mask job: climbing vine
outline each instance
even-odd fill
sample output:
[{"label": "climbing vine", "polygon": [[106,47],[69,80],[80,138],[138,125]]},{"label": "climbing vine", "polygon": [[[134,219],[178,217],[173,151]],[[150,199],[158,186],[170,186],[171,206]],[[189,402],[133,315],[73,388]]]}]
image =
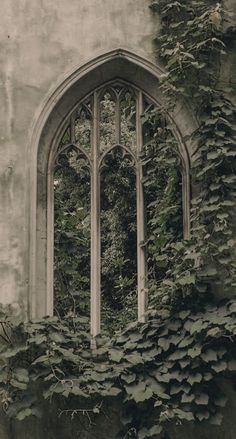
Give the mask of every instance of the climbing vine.
[{"label": "climbing vine", "polygon": [[169,104],[173,106],[177,98],[191,99],[191,103],[197,115],[199,127],[190,140],[196,143],[193,158],[192,185],[196,193],[192,201],[192,238],[185,246],[185,257],[190,260],[188,264],[178,264],[180,271],[176,273],[177,279],[183,275],[190,274],[185,278],[187,284],[191,284],[193,288],[187,290],[192,294],[196,292],[210,292],[213,284],[226,293],[235,285],[235,266],[233,230],[235,219],[235,159],[235,106],[218,86],[221,61],[226,54],[226,47],[224,41],[224,27],[227,21],[227,14],[221,3],[200,1],[196,2],[176,2],[154,1],[151,7],[161,12],[163,26],[161,35],[159,39],[160,49],[160,56],[164,61],[168,72],[163,78],[162,84],[163,92],[167,95]]},{"label": "climbing vine", "polygon": [[[162,27],[157,39],[158,54],[167,69],[161,80],[161,87],[166,99],[166,106],[150,116],[148,120],[157,125],[162,142],[149,142],[143,153],[145,167],[144,183],[150,198],[148,250],[152,296],[151,306],[144,324],[132,323],[110,340],[103,336],[97,337],[97,350],[90,350],[90,337],[85,329],[86,318],[71,316],[61,319],[57,317],[26,323],[15,324],[3,314],[1,320],[0,382],[2,405],[7,414],[21,420],[30,415],[40,416],[40,404],[34,394],[34,383],[40,383],[40,395],[48,401],[70,399],[72,413],[89,412],[95,416],[100,413],[102,399],[120,396],[123,408],[121,438],[132,438],[164,437],[167,422],[201,421],[206,420],[218,426],[222,421],[221,409],[228,402],[218,383],[218,377],[231,378],[236,368],[235,321],[236,303],[233,299],[217,302],[217,297],[233,297],[235,289],[235,171],[236,109],[226,90],[220,88],[221,63],[227,53],[227,38],[231,30],[226,25],[228,16],[222,2],[199,0],[154,0],[151,4],[152,12],[160,14]],[[166,115],[173,110],[178,98],[191,102],[199,125],[190,140],[193,146],[191,226],[191,238],[183,241],[179,228],[169,219],[173,211],[173,221],[181,212],[178,197],[173,205],[173,193],[180,180],[175,171],[177,160],[175,139],[171,136]],[[156,203],[151,197],[153,181],[158,173],[168,187]],[[157,278],[156,269],[161,269],[161,278]],[[156,159],[158,151],[161,162]]]}]

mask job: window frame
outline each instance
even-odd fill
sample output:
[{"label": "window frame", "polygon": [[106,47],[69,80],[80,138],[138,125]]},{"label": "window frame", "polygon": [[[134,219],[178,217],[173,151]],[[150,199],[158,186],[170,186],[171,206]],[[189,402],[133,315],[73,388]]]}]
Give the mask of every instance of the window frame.
[{"label": "window frame", "polygon": [[[53,220],[54,216],[52,192],[49,190],[52,185],[51,160],[52,154],[62,134],[64,123],[77,104],[81,101],[94,89],[116,79],[129,82],[134,88],[138,88],[159,106],[165,106],[165,99],[162,94],[159,85],[159,78],[164,73],[157,65],[135,53],[119,48],[103,54],[75,68],[68,74],[63,74],[56,87],[49,91],[41,104],[34,121],[29,142],[29,221],[30,227],[29,236],[30,240],[29,257],[28,301],[25,305],[25,317],[30,318],[41,318],[47,315],[53,315],[53,259],[52,254]],[[196,146],[190,140],[191,135],[196,129],[198,125],[190,106],[187,102],[181,100],[176,102],[168,116],[170,123],[173,127],[173,133],[178,142],[182,166],[182,170],[184,194],[183,198],[184,224],[185,238],[190,233],[190,171],[191,157]]]},{"label": "window frame", "polygon": [[[138,307],[137,320],[144,323],[148,300],[147,279],[146,247],[139,244],[145,241],[146,232],[145,227],[145,219],[144,188],[142,183],[143,175],[143,166],[140,157],[143,145],[142,119],[144,96],[148,99],[151,104],[158,108],[158,104],[149,96],[130,82],[119,79],[107,82],[93,90],[80,101],[76,104],[66,117],[62,125],[59,129],[59,140],[62,136],[69,125],[71,132],[71,142],[63,146],[63,149],[72,145],[80,151],[87,159],[90,167],[91,207],[91,242],[90,251],[91,255],[90,268],[90,326],[91,336],[96,337],[101,331],[101,225],[100,216],[101,212],[100,207],[100,181],[101,167],[103,160],[107,154],[115,148],[119,147],[126,151],[133,158],[135,166],[136,182],[136,202],[137,224],[137,297]],[[99,151],[101,114],[100,107],[101,98],[106,90],[113,89],[118,85],[125,89],[129,89],[134,92],[136,101],[136,152],[122,144],[119,132],[118,137],[118,143],[114,143],[111,147],[104,151]],[[91,98],[92,104],[91,143],[90,156],[87,150],[81,147],[75,142],[73,133],[74,127],[75,113],[77,109],[88,101]],[[57,158],[61,151],[57,142],[51,150],[50,159],[50,166],[49,170],[50,180],[48,190],[50,194],[48,209],[54,209],[53,181],[54,169]],[[50,221],[51,226],[51,245],[50,259],[54,260],[54,213]],[[183,230],[185,240],[189,235],[189,229],[184,227],[184,223],[188,225],[184,202],[183,205]],[[186,187],[181,168],[182,180],[182,200],[186,199]],[[54,295],[52,292],[50,307],[53,314]],[[120,113],[117,115],[120,110],[119,105],[116,109],[115,117],[120,119]],[[53,284],[53,269],[51,275],[51,284]],[[117,124],[121,123],[116,121],[115,129],[117,130]]]}]

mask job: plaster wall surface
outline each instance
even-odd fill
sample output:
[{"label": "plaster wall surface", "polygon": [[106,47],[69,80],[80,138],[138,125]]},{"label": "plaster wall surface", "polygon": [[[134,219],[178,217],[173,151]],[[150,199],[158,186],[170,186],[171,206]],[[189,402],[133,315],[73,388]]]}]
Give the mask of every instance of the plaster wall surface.
[{"label": "plaster wall surface", "polygon": [[27,308],[29,277],[29,214],[30,208],[29,189],[29,170],[30,166],[29,145],[33,123],[37,119],[38,109],[55,85],[74,69],[101,54],[117,48],[125,48],[154,62],[153,40],[156,28],[148,3],[142,0],[26,0],[1,0],[0,52],[0,134],[1,150],[0,173],[0,302],[4,305],[11,304],[15,313],[20,313]]}]

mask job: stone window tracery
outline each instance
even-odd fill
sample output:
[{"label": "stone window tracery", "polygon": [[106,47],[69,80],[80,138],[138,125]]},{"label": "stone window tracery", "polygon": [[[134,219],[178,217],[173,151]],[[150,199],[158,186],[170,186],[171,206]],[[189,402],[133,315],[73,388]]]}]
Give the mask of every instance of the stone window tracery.
[{"label": "stone window tracery", "polygon": [[[137,243],[136,247],[137,269],[137,319],[144,323],[147,304],[147,260],[145,242],[146,238],[145,211],[145,198],[143,182],[143,176],[144,168],[142,160],[143,147],[149,142],[153,135],[151,127],[143,121],[148,119],[143,116],[156,109],[156,103],[139,89],[123,81],[119,80],[98,88],[87,96],[83,101],[79,103],[64,123],[63,133],[54,154],[54,185],[57,184],[57,174],[63,167],[70,168],[86,181],[89,194],[90,207],[86,206],[87,212],[90,222],[90,250],[86,256],[84,266],[90,267],[90,283],[85,287],[90,289],[90,314],[91,334],[95,336],[100,333],[101,327],[101,258],[102,254],[101,243],[101,200],[102,184],[104,184],[103,171],[109,164],[110,157],[115,154],[120,155],[120,160],[127,160],[134,171],[136,183],[135,191],[136,199],[136,225]],[[186,224],[187,213],[183,202],[183,215]],[[189,234],[189,229],[185,227],[184,233],[185,237]],[[80,180],[76,180],[79,185]],[[187,189],[183,186],[183,191]]]}]

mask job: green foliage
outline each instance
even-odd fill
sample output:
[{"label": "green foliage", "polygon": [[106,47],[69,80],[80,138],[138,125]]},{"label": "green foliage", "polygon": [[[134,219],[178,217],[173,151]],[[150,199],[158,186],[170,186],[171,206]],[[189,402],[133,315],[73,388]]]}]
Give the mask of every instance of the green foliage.
[{"label": "green foliage", "polygon": [[72,412],[91,411],[94,415],[98,414],[103,399],[121,396],[123,403],[122,421],[124,425],[123,438],[126,431],[133,431],[138,438],[151,437],[164,431],[166,423],[171,420],[178,424],[187,421],[208,419],[211,424],[221,424],[221,408],[225,406],[227,399],[218,386],[218,377],[230,377],[236,368],[236,302],[232,300],[217,306],[209,306],[195,313],[184,311],[173,314],[167,310],[160,312],[152,311],[146,324],[133,323],[111,340],[101,337],[97,337],[97,350],[90,350],[90,336],[85,330],[86,322],[84,318],[69,318],[60,320],[56,317],[14,325],[6,320],[3,328],[11,327],[11,337],[2,343],[0,354],[1,368],[0,379],[3,404],[8,415],[21,420],[28,416],[41,416],[42,400],[57,401],[62,408],[64,400],[70,399]]},{"label": "green foliage", "polygon": [[90,304],[90,203],[90,177],[88,169],[86,169],[84,160],[78,160],[76,152],[71,148],[60,156],[59,163],[54,175],[54,208],[55,212],[54,233],[54,277],[55,309],[57,313],[62,316],[70,314],[88,315]]},{"label": "green foliage", "polygon": [[[145,130],[152,133],[151,138],[144,146],[142,154],[144,173],[143,181],[146,203],[147,241],[148,288],[149,294],[149,301],[155,306],[165,301],[166,295],[166,287],[169,289],[171,283],[170,276],[174,269],[176,264],[175,253],[176,249],[182,247],[183,233],[182,190],[181,162],[178,151],[177,142],[165,117],[162,113],[162,109],[152,109],[144,117]],[[176,291],[173,295],[172,300],[176,297]]]},{"label": "green foliage", "polygon": [[[169,2],[162,0],[152,2],[151,9],[160,13],[162,21],[162,31],[157,40],[160,56],[165,64],[167,72],[162,79],[162,89],[167,98],[167,108],[171,110],[178,98],[190,99],[193,109],[198,117],[199,125],[191,140],[195,147],[193,156],[192,185],[196,194],[192,201],[192,222],[191,237],[190,241],[175,244],[172,256],[173,268],[159,288],[159,294],[168,305],[189,303],[194,297],[194,303],[206,299],[215,287],[224,291],[224,296],[234,290],[235,282],[234,228],[235,218],[235,145],[235,124],[236,108],[224,91],[217,88],[220,63],[226,53],[226,45],[224,31],[228,17],[220,2],[193,1]],[[162,260],[168,260],[167,251]],[[166,107],[162,112],[166,114]]]},{"label": "green foliage", "polygon": [[129,322],[135,320],[137,313],[137,247],[136,242],[137,238],[136,231],[136,177],[133,163],[130,156],[125,156],[122,150],[119,148],[113,151],[106,159],[106,166],[101,175],[101,244],[102,280],[101,284],[102,290],[102,320],[103,328],[110,332],[123,327]]},{"label": "green foliage", "polygon": [[[133,161],[118,148],[106,156],[101,177],[101,253],[102,265],[101,269],[102,279],[102,316],[103,330],[113,331],[122,327],[128,322],[135,319],[137,312],[137,300],[136,287],[137,283],[136,206],[136,178]],[[77,315],[89,317],[90,298],[90,176],[86,162],[70,145],[59,156],[57,169],[54,174],[55,235],[54,258],[54,276],[55,310],[59,316]]]}]

